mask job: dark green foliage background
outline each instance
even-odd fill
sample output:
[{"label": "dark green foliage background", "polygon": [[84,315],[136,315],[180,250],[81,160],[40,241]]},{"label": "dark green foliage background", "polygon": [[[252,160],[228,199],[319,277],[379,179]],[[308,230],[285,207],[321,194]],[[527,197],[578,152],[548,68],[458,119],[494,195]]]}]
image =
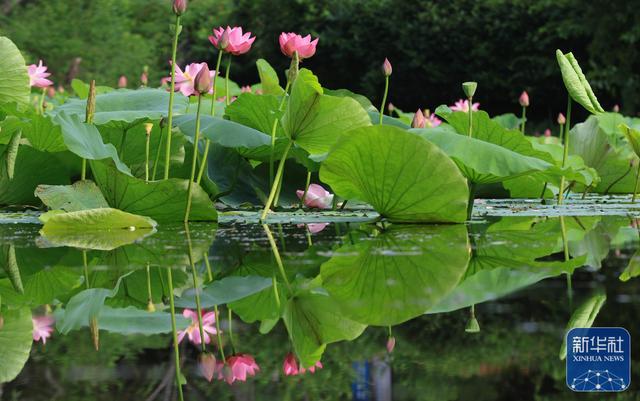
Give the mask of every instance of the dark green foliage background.
[{"label": "dark green foliage background", "polygon": [[[253,51],[235,61],[231,76],[242,84],[254,83],[258,78],[252,61],[265,57],[280,70],[286,69],[287,61],[279,52],[277,37],[282,30],[320,35],[317,56],[304,62],[305,67],[313,69],[326,87],[345,87],[364,94],[378,101],[383,83],[378,67],[386,55],[394,66],[390,101],[406,111],[448,103],[462,96],[460,82],[473,79],[479,82],[478,99],[491,114],[518,110],[517,97],[524,88],[529,91],[532,101],[531,116],[550,121],[564,108],[566,96],[555,60],[555,48],[575,53],[606,110],[619,103],[626,114],[636,114],[640,108],[640,0],[602,0],[438,0],[426,1],[380,0],[191,0],[181,41],[179,57],[182,63],[205,60],[213,64],[216,54],[207,39],[212,26],[240,24],[258,36]],[[128,75],[131,86],[136,85],[143,66],[150,65],[152,84],[167,73],[171,39],[168,26],[173,20],[168,0],[0,0],[0,33],[9,36],[26,53],[29,63],[43,57],[59,82],[64,79],[73,58],[82,57],[80,79],[97,78],[100,84],[115,85],[120,74]]]}]

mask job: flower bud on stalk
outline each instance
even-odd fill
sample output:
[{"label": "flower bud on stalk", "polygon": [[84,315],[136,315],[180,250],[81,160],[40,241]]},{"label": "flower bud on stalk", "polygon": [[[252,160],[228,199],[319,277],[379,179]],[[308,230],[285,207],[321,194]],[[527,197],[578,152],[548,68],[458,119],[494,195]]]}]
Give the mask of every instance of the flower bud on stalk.
[{"label": "flower bud on stalk", "polygon": [[204,353],[200,355],[199,360],[198,367],[201,374],[205,377],[207,381],[211,382],[213,378],[215,372],[216,364],[216,359],[214,355],[209,353]]},{"label": "flower bud on stalk", "polygon": [[387,341],[386,348],[388,353],[392,353],[394,349],[396,344],[396,340],[395,337],[391,336],[392,337],[389,337]]},{"label": "flower bud on stalk", "polygon": [[386,57],[385,59],[382,66],[382,71],[385,76],[388,77],[392,75],[392,66],[388,59]]},{"label": "flower bud on stalk", "polygon": [[180,16],[185,13],[188,5],[188,1],[186,0],[174,0],[172,8],[173,8],[173,12],[178,16]]},{"label": "flower bud on stalk", "polygon": [[153,123],[145,123],[144,125],[145,131],[147,136],[150,136],[153,127]]},{"label": "flower bud on stalk", "polygon": [[426,121],[425,116],[421,109],[418,109],[414,115],[411,125],[412,128],[425,128],[426,125]]},{"label": "flower bud on stalk", "polygon": [[529,97],[527,92],[525,91],[523,91],[519,98],[519,104],[523,107],[528,107],[530,103],[529,102]]},{"label": "flower bud on stalk", "polygon": [[463,90],[468,99],[471,99],[474,95],[476,91],[477,87],[477,82],[473,82],[471,81],[469,82],[465,82],[462,84]]},{"label": "flower bud on stalk", "polygon": [[141,85],[146,87],[148,84],[148,66],[144,66],[143,71],[140,78],[141,84]]},{"label": "flower bud on stalk", "polygon": [[201,95],[207,94],[210,91],[212,84],[210,71],[207,64],[204,62],[202,67],[198,73],[195,78],[195,88],[197,92]]},{"label": "flower bud on stalk", "polygon": [[560,125],[564,125],[566,123],[566,119],[563,113],[559,113],[557,119],[557,123]]}]

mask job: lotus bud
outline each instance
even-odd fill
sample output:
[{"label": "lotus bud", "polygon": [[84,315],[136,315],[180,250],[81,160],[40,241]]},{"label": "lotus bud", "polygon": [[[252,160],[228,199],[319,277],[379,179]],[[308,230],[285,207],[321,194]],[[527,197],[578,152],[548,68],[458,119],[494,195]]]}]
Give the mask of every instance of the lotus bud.
[{"label": "lotus bud", "polygon": [[390,336],[392,337],[389,337],[386,344],[386,348],[388,353],[392,353],[394,349],[396,344],[396,340],[394,336]]},{"label": "lotus bud", "polygon": [[128,84],[128,81],[125,75],[120,76],[120,77],[118,81],[118,87],[121,88],[126,88]]},{"label": "lotus bud", "polygon": [[387,107],[389,112],[391,113],[394,112],[395,108],[395,106],[390,102]]},{"label": "lotus bud", "polygon": [[566,123],[566,119],[563,113],[559,113],[557,119],[558,124],[560,125],[564,125]]},{"label": "lotus bud", "polygon": [[150,298],[148,301],[147,308],[147,312],[152,313],[156,311],[156,308],[152,300]]},{"label": "lotus bud", "polygon": [[202,63],[202,67],[198,73],[195,78],[195,88],[197,92],[201,95],[207,94],[211,88],[212,84],[210,73],[210,71],[206,63]]},{"label": "lotus bud", "polygon": [[218,42],[218,48],[221,50],[225,50],[228,46],[230,42],[229,34],[229,30],[225,29],[220,37],[219,41]]},{"label": "lotus bud", "polygon": [[216,364],[216,359],[214,355],[209,353],[202,353],[199,358],[198,368],[201,374],[210,382],[212,381],[215,372]]},{"label": "lotus bud", "polygon": [[160,119],[159,126],[161,130],[165,128],[167,124],[167,121],[165,117],[163,117]]},{"label": "lotus bud", "polygon": [[613,106],[613,112],[615,113],[619,113],[620,111],[620,106],[617,104]]},{"label": "lotus bud", "polygon": [[96,95],[95,80],[91,80],[89,90],[87,101],[86,112],[86,123],[92,124],[95,112],[96,102]]},{"label": "lotus bud", "polygon": [[418,109],[414,115],[411,125],[412,128],[425,128],[426,124],[426,120],[424,115],[421,109]]},{"label": "lotus bud", "polygon": [[530,103],[529,102],[529,97],[527,92],[525,91],[523,91],[520,96],[519,98],[519,102],[522,107],[528,107]]},{"label": "lotus bud", "polygon": [[551,137],[551,131],[548,127],[546,130],[545,128],[544,135],[546,137]]},{"label": "lotus bud", "polygon": [[143,71],[140,78],[141,84],[143,86],[147,86],[148,84],[148,66],[143,67]]},{"label": "lotus bud", "polygon": [[382,71],[385,76],[388,77],[392,75],[392,66],[388,59],[386,57],[385,59],[382,66]]},{"label": "lotus bud", "polygon": [[49,86],[47,89],[47,96],[50,98],[54,98],[56,94],[56,91],[54,87],[53,86]]},{"label": "lotus bud", "polygon": [[145,131],[147,136],[150,136],[152,131],[153,125],[153,123],[145,123],[144,125]]},{"label": "lotus bud", "polygon": [[468,99],[471,99],[474,95],[476,91],[477,87],[477,82],[470,81],[468,82],[464,82],[462,85],[463,90]]},{"label": "lotus bud", "polygon": [[187,8],[188,2],[187,0],[174,0],[173,3],[173,10],[176,15],[176,16],[180,16],[185,13]]}]

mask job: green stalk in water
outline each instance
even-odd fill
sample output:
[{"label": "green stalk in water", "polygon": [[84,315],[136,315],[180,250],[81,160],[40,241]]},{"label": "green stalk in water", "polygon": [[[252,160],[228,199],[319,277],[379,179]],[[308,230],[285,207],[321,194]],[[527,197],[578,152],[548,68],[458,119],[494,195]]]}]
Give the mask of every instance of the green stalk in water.
[{"label": "green stalk in water", "polygon": [[176,18],[174,28],[174,35],[172,47],[171,70],[171,77],[169,97],[169,103],[167,121],[168,130],[167,135],[165,153],[164,180],[168,179],[169,177],[171,142],[173,118],[173,109],[175,90],[175,80],[176,76],[175,71],[177,53],[178,41],[179,36],[182,29],[181,22],[181,16],[186,10],[186,2],[183,1],[185,6],[181,8],[177,8],[174,1],[174,13],[176,14]]},{"label": "green stalk in water", "polygon": [[203,315],[201,305],[199,287],[198,289],[197,273],[196,269],[193,255],[193,251],[188,223],[185,223],[185,231],[188,247],[188,254],[191,270],[192,280],[195,294],[196,308],[198,320],[198,324],[201,342],[201,349],[204,354],[206,352],[206,348],[204,328],[202,320]]},{"label": "green stalk in water", "polygon": [[519,98],[519,103],[522,107],[522,115],[521,132],[524,136],[525,133],[526,117],[526,109],[529,105],[529,97],[527,92],[523,91]]},{"label": "green stalk in water", "polygon": [[210,72],[206,64],[205,63],[194,79],[196,91],[199,93],[197,106],[196,119],[196,123],[193,144],[194,148],[192,162],[190,177],[187,192],[187,202],[184,220],[185,223],[188,222],[191,208],[192,198],[192,189],[196,172],[200,134],[200,128],[201,118],[200,120],[202,105],[202,96],[209,92],[212,83],[210,76]]},{"label": "green stalk in water", "polygon": [[472,138],[472,130],[473,124],[472,126],[473,112],[473,97],[477,89],[477,82],[470,81],[468,82],[463,82],[462,87],[464,92],[467,97],[468,105],[468,111],[467,109],[468,117],[468,136]]},{"label": "green stalk in water", "polygon": [[[270,164],[269,168],[270,180],[270,185],[273,185],[274,174],[275,156],[275,150],[276,136],[277,128],[279,120],[280,119],[276,118],[272,126],[271,135],[271,143]],[[288,80],[284,90],[283,96],[278,107],[278,111],[282,111],[282,110],[287,99],[287,95],[290,88],[290,83]]]},{"label": "green stalk in water", "polygon": [[292,288],[290,283],[287,277],[285,272],[284,267],[277,245],[269,227],[267,224],[262,224],[263,228],[268,238],[271,247],[272,253],[275,259],[280,273],[290,293],[292,292]]},{"label": "green stalk in water", "polygon": [[175,303],[174,296],[174,291],[172,273],[172,269],[170,266],[167,270],[167,277],[169,294],[172,331],[174,354],[176,384],[178,388],[179,398],[182,401],[184,400],[181,381],[180,355],[176,321]]},{"label": "green stalk in water", "polygon": [[389,88],[389,83],[392,72],[392,65],[386,57],[382,66],[382,71],[385,78],[385,86],[382,101],[381,107],[380,108],[379,125],[383,124],[384,111],[386,106]]},{"label": "green stalk in water", "polygon": [[279,163],[275,179],[272,186],[268,199],[261,215],[261,221],[265,220],[273,202],[275,197],[278,190],[279,184],[282,177],[285,163],[289,152],[294,142],[289,141],[284,151]]},{"label": "green stalk in water", "polygon": [[[570,135],[570,131],[571,125],[570,123],[571,119],[571,111],[572,101],[571,96],[568,96],[566,124],[564,128],[564,134],[563,155],[562,168],[564,169],[566,166],[568,155]],[[562,176],[559,189],[558,198],[558,205],[563,205],[563,200],[565,185],[565,178],[566,177]]]}]

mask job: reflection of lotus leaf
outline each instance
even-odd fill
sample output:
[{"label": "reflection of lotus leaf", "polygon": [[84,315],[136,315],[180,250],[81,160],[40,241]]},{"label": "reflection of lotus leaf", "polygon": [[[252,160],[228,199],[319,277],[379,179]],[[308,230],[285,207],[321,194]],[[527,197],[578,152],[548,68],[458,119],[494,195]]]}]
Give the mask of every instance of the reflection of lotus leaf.
[{"label": "reflection of lotus leaf", "polygon": [[458,283],[469,261],[469,247],[466,228],[462,226],[396,227],[372,239],[340,248],[332,259],[323,265],[321,271],[323,286],[333,298],[337,300],[347,316],[362,323],[374,325],[391,325],[400,323],[420,315],[437,303]]}]

